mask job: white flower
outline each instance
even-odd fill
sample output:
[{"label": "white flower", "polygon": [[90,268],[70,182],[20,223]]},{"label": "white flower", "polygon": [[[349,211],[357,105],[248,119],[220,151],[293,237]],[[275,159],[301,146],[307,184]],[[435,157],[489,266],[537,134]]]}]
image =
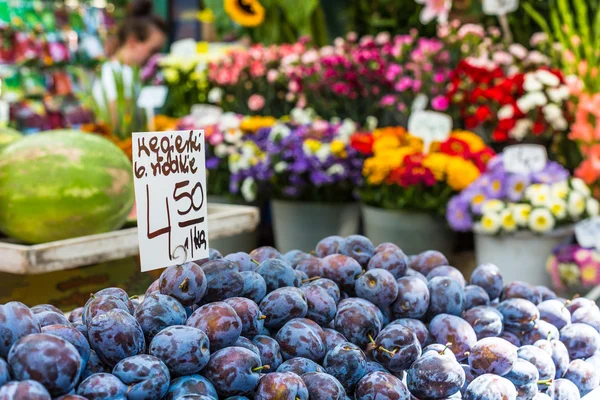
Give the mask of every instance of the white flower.
[{"label": "white flower", "polygon": [[560,79],[554,74],[546,70],[539,70],[535,73],[540,82],[547,86],[553,87],[557,87],[560,83]]},{"label": "white flower", "polygon": [[541,81],[537,79],[536,75],[533,73],[526,73],[525,76],[523,87],[527,92],[532,92],[539,91],[543,89],[543,86]]},{"label": "white flower", "polygon": [[241,151],[242,157],[247,158],[251,158],[255,155],[256,145],[252,142],[246,142],[241,146]]},{"label": "white flower", "polygon": [[540,193],[534,193],[529,199],[532,205],[538,207],[545,207],[549,206],[551,198],[548,194],[543,192],[538,192]]},{"label": "white flower", "polygon": [[570,180],[571,186],[572,188],[582,194],[586,198],[591,196],[591,191],[585,182],[579,178],[573,178]]},{"label": "white flower", "polygon": [[372,116],[368,116],[366,119],[366,127],[369,132],[370,132],[374,131],[377,127],[378,123],[378,119],[376,117]]},{"label": "white flower", "polygon": [[562,85],[556,88],[550,88],[546,91],[548,95],[551,100],[552,101],[556,103],[561,103],[569,97],[569,90],[567,86],[566,85]]},{"label": "white flower", "polygon": [[505,105],[499,110],[497,114],[499,119],[501,120],[506,119],[511,119],[514,115],[514,110],[512,105]]},{"label": "white flower", "polygon": [[305,141],[302,146],[303,151],[305,155],[310,156],[314,155],[314,154],[313,150],[309,147],[308,143]]},{"label": "white flower", "polygon": [[551,192],[551,188],[549,185],[545,184],[533,184],[529,186],[528,186],[525,191],[525,197],[530,200],[535,195],[541,194],[545,194],[546,196],[550,197]]},{"label": "white flower", "polygon": [[220,144],[215,147],[215,155],[220,158],[222,158],[226,156],[228,152],[227,146],[223,144]]},{"label": "white flower", "polygon": [[236,113],[230,112],[223,113],[220,118],[218,129],[223,132],[232,129],[236,129],[240,128],[241,120]]},{"label": "white flower", "polygon": [[519,119],[516,123],[514,128],[509,131],[509,136],[519,141],[523,140],[527,135],[530,131],[533,125],[533,122],[527,119]]},{"label": "white flower", "polygon": [[551,103],[546,105],[545,105],[542,110],[546,119],[546,120],[551,121],[557,120],[558,118],[562,118],[563,114],[561,108],[556,105],[556,104]]},{"label": "white flower", "polygon": [[274,171],[277,173],[281,173],[285,171],[287,169],[288,165],[289,164],[284,161],[279,161],[281,162],[276,163],[274,167]]},{"label": "white flower", "polygon": [[537,208],[530,212],[529,219],[529,228],[533,231],[539,233],[543,233],[551,231],[555,225],[555,221],[550,211],[546,208]]},{"label": "white flower", "polygon": [[549,202],[549,208],[552,213],[556,218],[560,220],[564,219],[567,215],[567,204],[563,199],[559,198],[552,198]]},{"label": "white flower", "polygon": [[531,210],[531,206],[527,204],[515,204],[512,208],[513,216],[515,220],[519,226],[524,227],[528,225],[529,217]]},{"label": "white flower", "polygon": [[344,166],[338,163],[336,163],[329,167],[326,172],[330,176],[336,175],[340,175],[344,173],[346,171],[345,170]]},{"label": "white flower", "polygon": [[291,120],[296,123],[302,125],[310,124],[312,122],[312,118],[310,113],[308,109],[306,109],[294,108],[290,113]]},{"label": "white flower", "polygon": [[573,219],[577,219],[585,212],[586,208],[586,200],[584,196],[580,192],[576,191],[572,191],[569,195],[568,200],[568,210],[569,214]]},{"label": "white flower", "polygon": [[511,54],[520,59],[524,59],[527,55],[528,51],[525,47],[519,44],[511,44],[508,49]]},{"label": "white flower", "polygon": [[517,107],[524,113],[526,113],[532,110],[535,106],[534,99],[528,94],[517,100]]},{"label": "white flower", "polygon": [[480,225],[483,232],[489,234],[495,234],[499,231],[501,224],[501,218],[499,214],[490,212],[491,213],[484,213],[480,221]]},{"label": "white flower", "polygon": [[517,230],[518,226],[517,222],[512,211],[508,209],[504,209],[500,214],[501,221],[502,225],[502,229],[506,232],[513,232]]},{"label": "white flower", "polygon": [[324,162],[328,159],[327,158],[331,155],[331,148],[330,144],[326,143],[328,144],[322,144],[316,152],[315,154],[319,161]]},{"label": "white flower", "polygon": [[563,181],[552,184],[551,189],[551,196],[555,198],[566,199],[568,195],[569,191],[569,187],[567,181]]},{"label": "white flower", "polygon": [[271,129],[270,133],[269,134],[269,139],[274,142],[277,142],[290,135],[291,131],[291,130],[287,125],[280,123],[276,123]]},{"label": "white flower", "polygon": [[504,204],[501,200],[493,199],[492,200],[488,200],[483,203],[481,209],[481,210],[483,214],[488,213],[498,213],[503,210],[504,210],[505,206]]},{"label": "white flower", "polygon": [[241,186],[241,191],[242,195],[247,202],[252,202],[256,199],[257,189],[254,178],[250,177],[247,177],[243,182]]},{"label": "white flower", "polygon": [[230,129],[224,132],[224,140],[230,143],[234,144],[240,142],[243,136],[243,132],[239,129]]},{"label": "white flower", "polygon": [[597,200],[593,198],[589,198],[586,203],[586,210],[589,215],[593,217],[598,216],[600,212],[600,204]]},{"label": "white flower", "polygon": [[553,126],[553,128],[559,131],[563,131],[567,129],[568,128],[568,124],[565,118],[562,117],[550,122],[552,126]]},{"label": "white flower", "polygon": [[213,87],[209,92],[207,96],[208,101],[213,104],[221,102],[223,94],[223,90],[222,89],[218,87]]}]

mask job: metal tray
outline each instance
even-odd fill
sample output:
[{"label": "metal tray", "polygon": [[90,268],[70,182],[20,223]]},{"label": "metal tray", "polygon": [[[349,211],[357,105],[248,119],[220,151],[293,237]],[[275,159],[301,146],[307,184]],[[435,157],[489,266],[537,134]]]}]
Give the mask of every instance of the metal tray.
[{"label": "metal tray", "polygon": [[[80,267],[137,255],[139,251],[138,244],[137,228],[126,228],[117,231],[34,245],[28,245],[11,242],[9,238],[0,238],[0,271],[15,274],[38,274]],[[255,230],[260,220],[259,210],[255,207],[220,204],[209,204],[208,208],[209,234],[209,239],[215,239]]]}]

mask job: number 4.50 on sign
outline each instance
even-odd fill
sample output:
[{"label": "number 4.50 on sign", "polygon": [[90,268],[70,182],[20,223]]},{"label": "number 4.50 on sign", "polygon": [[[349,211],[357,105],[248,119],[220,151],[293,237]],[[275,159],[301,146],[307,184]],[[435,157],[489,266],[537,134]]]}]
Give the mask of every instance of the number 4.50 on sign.
[{"label": "number 4.50 on sign", "polygon": [[205,158],[204,145],[204,130],[191,131],[133,133],[133,163],[137,213],[138,217],[138,233],[142,272],[209,257],[208,238]]}]

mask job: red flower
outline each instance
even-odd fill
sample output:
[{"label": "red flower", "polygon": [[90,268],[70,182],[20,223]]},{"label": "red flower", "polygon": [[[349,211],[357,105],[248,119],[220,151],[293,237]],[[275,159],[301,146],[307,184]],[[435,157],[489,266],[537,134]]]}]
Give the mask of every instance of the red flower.
[{"label": "red flower", "polygon": [[451,137],[441,144],[440,148],[441,152],[446,154],[453,155],[458,155],[464,158],[470,158],[470,151],[468,143],[460,139],[455,138]]},{"label": "red flower", "polygon": [[414,167],[421,166],[425,158],[425,155],[421,153],[414,153],[416,154],[411,154],[404,157],[403,163],[408,167]]},{"label": "red flower", "polygon": [[488,106],[481,106],[476,110],[475,115],[476,119],[481,122],[485,122],[492,114]]},{"label": "red flower", "polygon": [[492,137],[495,142],[503,142],[508,140],[509,139],[508,130],[504,130],[499,128],[500,129],[497,129],[493,132]]},{"label": "red flower", "polygon": [[486,165],[496,154],[491,148],[487,147],[472,155],[472,160],[481,172],[485,171]]},{"label": "red flower", "polygon": [[413,164],[396,168],[389,176],[386,182],[389,184],[396,184],[403,187],[415,186],[421,184],[428,186],[433,186],[436,182],[435,177],[431,170],[420,165]]},{"label": "red flower", "polygon": [[545,128],[544,124],[542,122],[538,121],[536,122],[535,122],[533,126],[532,131],[534,135],[540,135],[544,132]]},{"label": "red flower", "polygon": [[372,154],[372,150],[374,139],[371,133],[354,133],[350,139],[350,143],[351,147],[363,154],[368,155]]}]

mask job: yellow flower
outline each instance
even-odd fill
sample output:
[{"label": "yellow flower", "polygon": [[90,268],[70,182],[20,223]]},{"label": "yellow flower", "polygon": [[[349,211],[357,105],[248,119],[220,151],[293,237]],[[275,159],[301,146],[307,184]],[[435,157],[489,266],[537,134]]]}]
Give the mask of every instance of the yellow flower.
[{"label": "yellow flower", "polygon": [[447,183],[453,190],[460,191],[464,190],[467,187],[479,177],[480,173],[479,169],[471,162],[460,157],[451,157],[446,169],[447,177]]},{"label": "yellow flower", "polygon": [[303,149],[305,153],[309,155],[317,152],[321,146],[321,142],[315,139],[306,139],[303,144]]},{"label": "yellow flower", "polygon": [[446,169],[451,157],[445,154],[439,153],[434,153],[428,155],[423,162],[423,166],[424,166],[431,170],[435,177],[437,181],[444,181]]},{"label": "yellow flower", "polygon": [[516,230],[517,228],[517,223],[511,210],[506,209],[501,212],[502,226],[503,230],[507,232],[512,232]]},{"label": "yellow flower", "polygon": [[347,154],[344,142],[338,139],[331,141],[330,148],[331,151],[335,156],[343,158],[347,157]]},{"label": "yellow flower", "polygon": [[[409,135],[407,135],[406,141],[407,143],[408,148],[409,147],[416,152],[422,152],[424,148],[424,144],[422,139],[415,136]],[[430,153],[434,153],[435,152],[433,149],[433,143],[430,149]]]},{"label": "yellow flower", "polygon": [[374,141],[373,147],[373,154],[377,154],[385,150],[398,148],[401,146],[400,138],[393,136],[384,136]]},{"label": "yellow flower", "polygon": [[581,275],[582,281],[587,282],[596,282],[597,280],[598,270],[595,264],[591,263],[593,264],[588,264],[583,266],[581,269]]},{"label": "yellow flower", "polygon": [[259,25],[263,22],[265,15],[265,9],[258,0],[225,0],[224,7],[226,12],[232,20],[242,26],[249,27],[254,27]]},{"label": "yellow flower", "polygon": [[383,137],[390,136],[401,138],[405,137],[407,134],[406,130],[402,127],[396,126],[398,127],[388,127],[376,129],[373,132],[373,136],[375,140],[379,140],[378,139]]},{"label": "yellow flower", "polygon": [[167,82],[172,84],[176,83],[179,79],[179,75],[178,71],[172,68],[166,68],[163,70],[163,74]]},{"label": "yellow flower", "polygon": [[365,160],[363,167],[363,176],[367,177],[368,182],[373,185],[381,184],[388,175],[391,170],[388,168],[377,159],[373,157]]},{"label": "yellow flower", "polygon": [[247,116],[242,119],[240,126],[240,129],[245,132],[253,133],[259,130],[259,129],[273,126],[277,122],[275,118],[270,116]]},{"label": "yellow flower", "polygon": [[484,142],[479,136],[472,132],[468,131],[456,130],[451,133],[452,137],[459,139],[467,143],[469,147],[472,152],[477,152],[482,150],[486,147]]}]

